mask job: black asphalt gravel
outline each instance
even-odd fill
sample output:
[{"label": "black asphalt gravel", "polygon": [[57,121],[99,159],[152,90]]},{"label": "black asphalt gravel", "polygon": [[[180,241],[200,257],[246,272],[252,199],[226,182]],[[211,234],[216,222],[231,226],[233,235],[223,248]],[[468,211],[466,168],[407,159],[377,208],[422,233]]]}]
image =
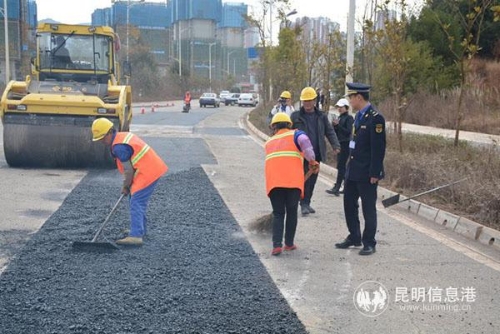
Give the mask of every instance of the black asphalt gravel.
[{"label": "black asphalt gravel", "polygon": [[[150,202],[148,218],[148,231],[143,248],[122,248],[112,253],[85,253],[72,251],[72,241],[90,241],[119,196],[121,178],[116,171],[91,171],[28,243],[0,277],[0,333],[263,333],[306,333],[305,329],[277,288],[247,241],[241,229],[200,166],[186,170],[187,165],[196,165],[194,160],[186,163],[181,159],[167,160],[172,171],[161,179]],[[114,240],[122,236],[121,230],[129,226],[128,203],[123,201],[103,233]],[[164,139],[161,143],[152,139],[153,147],[174,146],[178,151],[194,143],[190,139],[173,141]],[[200,151],[200,160],[211,160],[209,156]]]}]

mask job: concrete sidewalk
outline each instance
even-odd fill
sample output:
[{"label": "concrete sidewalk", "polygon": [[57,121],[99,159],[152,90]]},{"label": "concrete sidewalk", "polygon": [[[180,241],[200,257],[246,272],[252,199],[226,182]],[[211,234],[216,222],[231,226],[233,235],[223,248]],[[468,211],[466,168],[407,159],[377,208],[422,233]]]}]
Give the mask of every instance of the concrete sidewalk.
[{"label": "concrete sidewalk", "polygon": [[[204,169],[219,192],[282,293],[311,333],[414,333],[499,332],[500,324],[496,310],[500,305],[500,299],[494,298],[500,290],[496,283],[500,277],[500,257],[498,251],[454,234],[438,225],[416,216],[410,216],[405,209],[379,209],[378,244],[377,253],[367,258],[357,255],[358,249],[338,250],[332,245],[347,235],[341,197],[335,197],[325,193],[334,180],[324,169],[315,189],[312,205],[318,212],[299,219],[296,241],[300,249],[275,257],[270,256],[272,236],[251,231],[252,221],[272,210],[264,189],[264,153],[262,141],[253,135],[230,138],[208,134],[204,138],[217,160],[217,165],[204,165]],[[359,288],[369,281],[383,285],[387,292],[387,308],[382,315],[375,316],[359,310]],[[199,127],[244,127],[245,112],[229,108],[204,120]],[[458,291],[461,299],[457,302],[448,295]],[[474,298],[468,298],[467,291],[474,291]],[[431,290],[442,295],[431,298]]]},{"label": "concrete sidewalk", "polygon": [[[403,123],[402,130],[403,128],[403,132],[414,133],[426,134],[440,136],[447,138],[454,139],[455,137],[455,130],[438,128],[428,126],[424,126],[406,123]],[[460,131],[459,135],[459,139],[471,142],[478,144],[489,145],[500,147],[500,136],[474,132],[466,131]],[[391,129],[392,122],[387,122],[387,127]]]}]

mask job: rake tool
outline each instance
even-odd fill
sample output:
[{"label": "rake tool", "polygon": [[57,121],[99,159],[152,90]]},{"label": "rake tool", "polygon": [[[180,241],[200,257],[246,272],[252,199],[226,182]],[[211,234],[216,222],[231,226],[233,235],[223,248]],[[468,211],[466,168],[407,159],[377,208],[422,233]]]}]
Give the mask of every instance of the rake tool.
[{"label": "rake tool", "polygon": [[439,186],[415,195],[409,197],[402,200],[400,200],[400,194],[397,194],[386,199],[382,200],[382,205],[386,208],[405,201],[408,201],[415,198],[438,190],[461,182],[467,179],[468,178],[464,178],[457,181],[452,182],[444,185]]},{"label": "rake tool", "polygon": [[95,251],[110,252],[119,249],[117,245],[112,242],[106,240],[105,242],[99,242],[97,241],[102,231],[108,222],[113,213],[115,212],[120,202],[121,202],[125,195],[122,194],[104,221],[91,241],[77,241],[73,242],[72,246],[73,250],[82,251]]}]

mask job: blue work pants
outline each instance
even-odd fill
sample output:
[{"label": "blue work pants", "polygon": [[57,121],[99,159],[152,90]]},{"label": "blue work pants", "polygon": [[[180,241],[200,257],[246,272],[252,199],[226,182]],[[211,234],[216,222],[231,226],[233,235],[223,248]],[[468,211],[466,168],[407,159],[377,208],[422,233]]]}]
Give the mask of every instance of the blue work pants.
[{"label": "blue work pants", "polygon": [[130,237],[143,237],[146,233],[147,221],[146,212],[148,203],[158,181],[156,181],[147,187],[141,190],[134,193],[130,198],[130,215],[131,219],[130,230]]}]

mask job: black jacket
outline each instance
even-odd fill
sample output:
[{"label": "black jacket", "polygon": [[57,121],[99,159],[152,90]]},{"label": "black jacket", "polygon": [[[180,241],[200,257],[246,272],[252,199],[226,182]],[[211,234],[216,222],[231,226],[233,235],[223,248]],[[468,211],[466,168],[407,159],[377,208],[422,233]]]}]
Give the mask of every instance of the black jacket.
[{"label": "black jacket", "polygon": [[354,181],[368,182],[372,176],[381,180],[384,176],[383,160],[385,156],[386,144],[386,140],[385,119],[377,110],[370,106],[354,130],[353,140],[355,144],[354,148],[351,148],[346,173],[346,179]]},{"label": "black jacket", "polygon": [[[326,161],[326,143],[323,137],[326,137],[331,145],[333,149],[340,149],[340,144],[333,128],[328,119],[327,115],[315,108],[315,112],[318,116],[317,131],[319,138],[318,137],[319,148],[320,152],[314,152],[319,153],[320,157],[317,157],[317,161]],[[302,130],[308,135],[312,132],[307,128],[307,123],[305,119],[305,111],[303,107],[301,107],[300,110],[296,111],[291,114],[291,119],[293,124],[292,128]]]},{"label": "black jacket", "polygon": [[335,131],[337,135],[339,142],[349,142],[351,138],[353,128],[354,120],[352,116],[351,116],[347,111],[339,116],[339,122],[338,124],[334,126]]}]

